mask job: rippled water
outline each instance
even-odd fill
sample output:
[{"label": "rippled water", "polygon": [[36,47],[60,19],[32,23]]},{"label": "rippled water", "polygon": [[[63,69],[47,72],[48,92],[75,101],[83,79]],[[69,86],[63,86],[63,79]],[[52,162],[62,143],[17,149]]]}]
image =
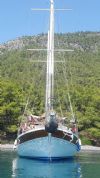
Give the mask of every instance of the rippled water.
[{"label": "rippled water", "polygon": [[16,153],[9,151],[0,151],[0,178],[100,178],[100,153],[82,153],[74,159],[73,160],[69,160],[56,162],[50,162],[38,161],[34,160],[24,159],[17,157]]}]

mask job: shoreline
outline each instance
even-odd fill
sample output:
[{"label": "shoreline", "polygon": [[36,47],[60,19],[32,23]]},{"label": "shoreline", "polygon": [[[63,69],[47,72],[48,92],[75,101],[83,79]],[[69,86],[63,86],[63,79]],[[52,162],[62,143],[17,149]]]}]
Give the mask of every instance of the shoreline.
[{"label": "shoreline", "polygon": [[7,150],[13,150],[13,148],[14,144],[0,144],[0,151]]},{"label": "shoreline", "polygon": [[90,151],[94,151],[92,152],[96,151],[99,151],[100,153],[100,147],[88,145],[82,145],[81,148],[81,152]]},{"label": "shoreline", "polygon": [[[100,153],[100,147],[93,146],[87,145],[82,145],[81,148],[81,152],[90,151],[94,151],[92,152],[96,151],[99,151]],[[9,150],[14,151],[13,146],[15,145],[13,144],[0,144],[0,151],[6,150],[7,152]]]}]

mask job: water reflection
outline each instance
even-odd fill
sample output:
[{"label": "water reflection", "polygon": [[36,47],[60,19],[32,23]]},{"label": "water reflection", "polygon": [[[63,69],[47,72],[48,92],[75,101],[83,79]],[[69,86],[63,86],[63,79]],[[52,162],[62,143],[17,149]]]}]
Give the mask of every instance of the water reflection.
[{"label": "water reflection", "polygon": [[56,162],[47,162],[32,160],[20,158],[17,158],[13,160],[12,169],[12,173],[13,171],[12,177],[17,178],[81,178],[81,169],[80,164],[75,161],[76,160],[71,160]]}]

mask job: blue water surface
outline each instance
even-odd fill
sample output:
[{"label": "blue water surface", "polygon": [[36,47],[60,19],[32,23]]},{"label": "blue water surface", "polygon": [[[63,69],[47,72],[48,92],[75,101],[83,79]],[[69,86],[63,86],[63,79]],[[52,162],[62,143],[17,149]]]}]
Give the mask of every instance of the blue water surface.
[{"label": "blue water surface", "polygon": [[100,178],[100,153],[91,152],[89,153],[81,153],[73,159],[64,160],[60,161],[39,161],[30,159],[20,158],[19,158],[15,152],[9,151],[0,151],[0,178]]}]

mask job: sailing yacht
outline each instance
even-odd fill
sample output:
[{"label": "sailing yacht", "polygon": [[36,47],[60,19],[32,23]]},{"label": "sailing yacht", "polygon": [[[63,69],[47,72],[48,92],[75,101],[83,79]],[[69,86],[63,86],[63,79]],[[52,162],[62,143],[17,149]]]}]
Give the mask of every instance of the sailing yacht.
[{"label": "sailing yacht", "polygon": [[[50,27],[48,33],[47,54],[47,64],[46,81],[46,85],[45,114],[44,119],[45,117],[45,123],[41,122],[37,124],[36,125],[34,119],[40,119],[38,118],[34,118],[37,116],[31,116],[30,120],[29,129],[25,129],[25,122],[20,126],[20,130],[18,134],[18,136],[16,140],[15,145],[17,145],[17,151],[19,156],[22,157],[38,159],[62,159],[70,157],[73,157],[78,152],[79,152],[81,146],[80,141],[77,130],[75,120],[72,122],[73,126],[72,128],[67,128],[69,127],[65,126],[59,122],[58,121],[57,115],[53,105],[54,91],[54,50],[55,52],[54,45],[54,0],[50,0]],[[24,124],[24,128],[23,130],[23,125]]]}]

